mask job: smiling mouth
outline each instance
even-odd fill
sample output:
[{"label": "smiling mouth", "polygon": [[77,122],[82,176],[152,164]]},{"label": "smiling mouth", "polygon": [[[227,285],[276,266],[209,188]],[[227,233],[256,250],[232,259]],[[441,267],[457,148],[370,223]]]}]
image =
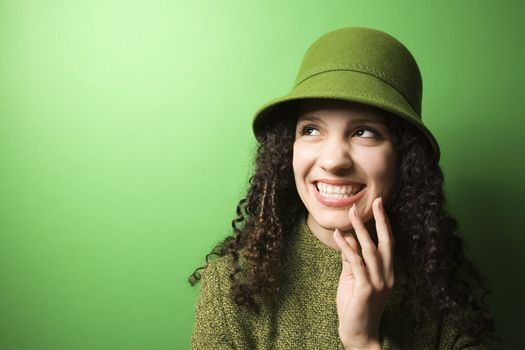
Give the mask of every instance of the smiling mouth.
[{"label": "smiling mouth", "polygon": [[315,194],[320,203],[329,207],[347,207],[358,201],[363,196],[366,185],[357,183],[338,185],[329,184],[319,181],[313,183],[315,190]]},{"label": "smiling mouth", "polygon": [[337,199],[350,198],[360,192],[366,186],[363,184],[341,185],[332,185],[317,181],[315,185],[319,193],[324,197],[330,199]]}]

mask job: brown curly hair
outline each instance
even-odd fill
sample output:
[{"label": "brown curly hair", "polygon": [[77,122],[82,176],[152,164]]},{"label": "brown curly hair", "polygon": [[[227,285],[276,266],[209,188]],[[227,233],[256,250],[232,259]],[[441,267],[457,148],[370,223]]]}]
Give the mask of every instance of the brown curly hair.
[{"label": "brown curly hair", "polygon": [[[390,199],[385,206],[396,239],[395,258],[410,283],[402,286],[404,292],[402,306],[404,311],[413,315],[415,330],[437,313],[445,318],[459,330],[479,341],[488,336],[492,337],[494,326],[489,308],[484,299],[489,292],[486,283],[471,262],[465,259],[462,239],[457,235],[458,227],[457,221],[446,212],[443,185],[444,177],[436,156],[427,140],[411,123],[389,114],[386,119],[399,160],[394,188]],[[232,223],[233,234],[217,245],[206,257],[206,265],[212,257],[230,255],[233,262],[231,294],[236,303],[256,312],[260,306],[279,291],[279,282],[283,256],[288,237],[306,210],[297,193],[292,169],[293,145],[295,139],[296,109],[290,104],[283,112],[283,118],[268,125],[256,135],[259,142],[255,160],[254,174],[250,179],[246,196],[237,205],[236,216]],[[189,279],[191,286],[198,282],[203,266],[196,269]],[[240,253],[246,258],[246,265],[240,262]]]}]

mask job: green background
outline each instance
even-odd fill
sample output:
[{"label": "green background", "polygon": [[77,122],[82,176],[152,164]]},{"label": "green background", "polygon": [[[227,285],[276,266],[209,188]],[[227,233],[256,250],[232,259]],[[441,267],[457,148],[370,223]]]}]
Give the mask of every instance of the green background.
[{"label": "green background", "polygon": [[234,209],[245,188],[255,144],[250,128],[252,115],[263,102],[288,92],[303,54],[310,43],[325,32],[349,25],[368,26],[386,31],[405,43],[419,62],[424,78],[423,117],[440,142],[450,209],[460,221],[468,252],[489,280],[495,292],[490,298],[504,350],[521,347],[525,286],[522,268],[525,264],[523,222],[525,205],[523,92],[525,52],[523,42],[525,5],[520,1],[239,1],[70,1],[0,1],[0,350],[160,349],[188,349],[198,288],[190,288],[185,280],[214,244],[228,233]]}]

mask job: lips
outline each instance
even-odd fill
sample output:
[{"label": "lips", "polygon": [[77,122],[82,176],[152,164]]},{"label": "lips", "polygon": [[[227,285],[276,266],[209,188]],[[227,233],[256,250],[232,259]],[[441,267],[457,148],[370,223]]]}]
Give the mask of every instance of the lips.
[{"label": "lips", "polygon": [[321,204],[331,207],[344,207],[349,206],[358,201],[363,196],[366,185],[360,183],[337,180],[326,180],[322,180],[314,181],[312,184],[317,198]]}]

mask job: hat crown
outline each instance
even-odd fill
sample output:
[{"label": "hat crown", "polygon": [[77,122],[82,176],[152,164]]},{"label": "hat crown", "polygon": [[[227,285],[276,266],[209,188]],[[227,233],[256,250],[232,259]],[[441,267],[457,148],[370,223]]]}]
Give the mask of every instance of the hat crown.
[{"label": "hat crown", "polygon": [[333,31],[322,36],[309,47],[302,61],[294,86],[296,87],[309,78],[318,74],[331,71],[352,71],[370,75],[387,83],[399,92],[408,102],[421,119],[422,82],[421,73],[413,56],[403,44],[391,36],[381,31],[367,28],[351,27]]}]

